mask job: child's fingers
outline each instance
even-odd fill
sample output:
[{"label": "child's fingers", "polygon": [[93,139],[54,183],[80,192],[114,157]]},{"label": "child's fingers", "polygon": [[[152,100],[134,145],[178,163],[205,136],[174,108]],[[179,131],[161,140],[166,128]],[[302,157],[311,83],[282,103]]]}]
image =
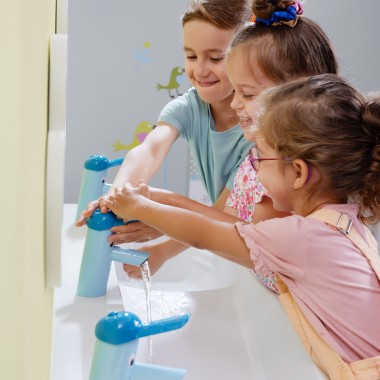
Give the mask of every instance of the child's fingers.
[{"label": "child's fingers", "polygon": [[139,179],[138,183],[138,187],[146,187],[147,185],[145,183],[144,179]]},{"label": "child's fingers", "polygon": [[82,214],[77,220],[75,224],[77,226],[75,227],[80,227],[84,225],[86,221],[86,219]]},{"label": "child's fingers", "polygon": [[126,264],[123,264],[124,271],[126,272],[129,277],[137,279],[141,279],[142,277],[141,271],[139,267],[134,266]]},{"label": "child's fingers", "polygon": [[97,200],[90,202],[87,206],[85,210],[82,211],[81,215],[85,217],[90,217],[93,213],[99,206],[99,204],[98,200]]},{"label": "child's fingers", "polygon": [[105,208],[109,208],[113,206],[113,201],[111,199],[107,199],[109,200],[106,200],[104,206]]}]

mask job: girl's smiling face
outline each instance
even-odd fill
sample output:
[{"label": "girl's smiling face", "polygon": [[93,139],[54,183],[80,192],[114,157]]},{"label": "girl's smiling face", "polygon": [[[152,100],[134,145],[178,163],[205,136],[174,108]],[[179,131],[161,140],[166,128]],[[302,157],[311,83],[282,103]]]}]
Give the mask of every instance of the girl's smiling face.
[{"label": "girl's smiling face", "polygon": [[265,89],[276,85],[277,84],[264,75],[258,66],[255,62],[250,62],[251,67],[247,67],[246,61],[242,56],[243,52],[240,47],[235,47],[228,57],[227,64],[227,71],[229,79],[234,89],[234,97],[231,106],[235,111],[240,121],[240,125],[247,140],[254,140],[254,127],[257,109],[256,100],[257,96]]},{"label": "girl's smiling face", "polygon": [[226,72],[225,63],[225,56],[227,47],[233,35],[233,30],[227,30],[218,28],[210,23],[202,20],[192,20],[185,23],[183,27],[184,39],[185,63],[185,70],[188,77],[192,84],[197,90],[203,101],[211,104],[221,102],[232,95],[233,89]]}]

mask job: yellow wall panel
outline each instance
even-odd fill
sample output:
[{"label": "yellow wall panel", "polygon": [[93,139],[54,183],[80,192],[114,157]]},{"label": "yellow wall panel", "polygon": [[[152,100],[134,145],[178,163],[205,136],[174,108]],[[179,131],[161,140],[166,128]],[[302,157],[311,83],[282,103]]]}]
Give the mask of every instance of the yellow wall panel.
[{"label": "yellow wall panel", "polygon": [[0,126],[1,130],[0,153],[2,168],[0,219],[1,249],[0,282],[1,295],[0,340],[0,378],[10,380],[50,380],[53,291],[45,287],[44,221],[45,209],[45,164],[48,111],[48,76],[49,38],[55,31],[55,0],[16,0],[8,1],[0,0],[0,23],[1,27],[0,40]]}]

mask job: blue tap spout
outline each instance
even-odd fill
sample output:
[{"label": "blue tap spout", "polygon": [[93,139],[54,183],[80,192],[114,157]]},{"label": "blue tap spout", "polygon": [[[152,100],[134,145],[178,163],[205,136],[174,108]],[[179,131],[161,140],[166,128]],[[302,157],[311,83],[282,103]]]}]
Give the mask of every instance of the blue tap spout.
[{"label": "blue tap spout", "polygon": [[161,333],[178,329],[185,325],[189,319],[189,314],[182,314],[180,315],[164,319],[154,321],[147,323],[142,323],[139,330],[137,334],[138,338],[144,337]]},{"label": "blue tap spout", "polygon": [[146,252],[136,250],[132,249],[125,249],[118,247],[114,247],[111,252],[110,257],[112,261],[120,262],[122,263],[126,263],[130,265],[139,266],[143,265],[145,261],[147,261],[148,258],[150,254]]}]

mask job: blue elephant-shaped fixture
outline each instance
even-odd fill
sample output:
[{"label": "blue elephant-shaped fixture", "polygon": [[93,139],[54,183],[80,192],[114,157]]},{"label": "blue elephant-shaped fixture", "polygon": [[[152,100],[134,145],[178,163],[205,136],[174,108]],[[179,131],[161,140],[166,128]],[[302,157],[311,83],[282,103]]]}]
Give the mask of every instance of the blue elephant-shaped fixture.
[{"label": "blue elephant-shaped fixture", "polygon": [[178,369],[150,364],[136,363],[135,356],[137,351],[139,338],[174,330],[178,329],[185,325],[189,319],[189,314],[183,314],[173,317],[146,323],[142,323],[138,316],[130,312],[117,312],[115,311],[110,313],[98,322],[95,330],[96,342],[89,380],[182,380],[187,372],[183,369]]}]

